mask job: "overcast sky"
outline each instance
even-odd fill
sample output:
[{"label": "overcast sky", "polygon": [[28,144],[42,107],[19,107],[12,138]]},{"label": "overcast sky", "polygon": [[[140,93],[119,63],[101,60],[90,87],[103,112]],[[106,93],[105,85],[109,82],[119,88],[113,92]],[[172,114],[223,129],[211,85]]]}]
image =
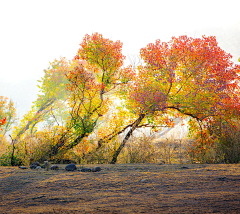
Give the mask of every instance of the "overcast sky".
[{"label": "overcast sky", "polygon": [[[104,37],[123,42],[123,54],[126,55],[139,53],[140,48],[144,47],[149,43],[159,39],[166,42],[170,40],[172,36],[188,35],[194,37],[200,37],[201,35],[216,34],[219,45],[234,56],[234,61],[237,62],[237,58],[240,57],[240,48],[234,44],[240,44],[240,0],[143,0],[71,0],[67,0],[63,1],[59,0],[18,0],[14,1],[8,0],[0,0],[0,96],[5,96],[11,98],[15,103],[17,107],[17,112],[21,116],[30,110],[32,102],[36,100],[38,91],[37,82],[43,75],[43,70],[49,66],[49,62],[58,59],[62,56],[68,59],[72,59],[77,52],[81,41],[85,34],[91,34],[95,32],[101,33]],[[235,33],[239,31],[239,35],[231,35]]]}]

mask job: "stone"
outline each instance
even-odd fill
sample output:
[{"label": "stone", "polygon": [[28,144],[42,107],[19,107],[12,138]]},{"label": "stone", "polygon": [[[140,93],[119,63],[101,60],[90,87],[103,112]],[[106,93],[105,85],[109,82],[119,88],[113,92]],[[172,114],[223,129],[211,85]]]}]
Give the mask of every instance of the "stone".
[{"label": "stone", "polygon": [[143,179],[139,181],[142,183],[144,183],[148,181],[148,179]]},{"label": "stone", "polygon": [[23,166],[19,166],[20,169],[27,169],[27,167]]},{"label": "stone", "polygon": [[43,163],[42,168],[47,168],[45,167],[49,166],[49,162],[48,161],[44,161],[44,165]]},{"label": "stone", "polygon": [[226,177],[219,177],[218,180],[222,181],[226,181]]},{"label": "stone", "polygon": [[93,169],[92,167],[92,172],[97,172],[101,171],[101,168],[99,167],[94,167]]},{"label": "stone", "polygon": [[59,170],[59,166],[57,165],[53,165],[49,168],[52,170]]},{"label": "stone", "polygon": [[41,196],[38,196],[31,198],[32,200],[39,199],[47,196],[43,195],[39,195]]},{"label": "stone", "polygon": [[75,164],[68,164],[65,168],[66,171],[73,171],[77,169]]},{"label": "stone", "polygon": [[45,168],[48,172],[49,168],[49,164],[50,165],[48,161],[44,161],[44,163],[42,167],[43,168]]},{"label": "stone", "polygon": [[79,171],[84,172],[91,172],[92,171],[91,168],[83,168]]},{"label": "stone", "polygon": [[41,169],[39,162],[35,162],[30,165],[30,169],[37,169],[35,168],[40,167]]},{"label": "stone", "polygon": [[40,166],[40,163],[39,162],[35,162],[30,165]]},{"label": "stone", "polygon": [[41,167],[40,166],[36,166],[36,169],[41,169]]},{"label": "stone", "polygon": [[30,169],[36,169],[37,166],[36,165],[32,165],[31,164]]}]

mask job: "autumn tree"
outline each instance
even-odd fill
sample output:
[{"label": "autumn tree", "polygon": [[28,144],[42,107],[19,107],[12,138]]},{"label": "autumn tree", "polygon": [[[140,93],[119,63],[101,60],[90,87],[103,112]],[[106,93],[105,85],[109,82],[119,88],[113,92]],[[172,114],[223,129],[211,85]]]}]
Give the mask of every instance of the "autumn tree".
[{"label": "autumn tree", "polygon": [[38,130],[37,126],[40,122],[44,122],[49,121],[52,117],[52,120],[56,121],[56,116],[54,112],[58,112],[64,106],[66,107],[65,103],[68,96],[68,92],[66,89],[66,85],[68,81],[65,74],[68,68],[68,61],[64,58],[59,59],[61,60],[56,60],[50,63],[49,68],[44,70],[44,77],[38,81],[40,83],[39,88],[39,92],[37,100],[33,102],[33,104],[30,111],[29,111],[24,115],[19,124],[14,127],[12,131],[12,142],[18,147],[17,149],[22,152],[23,159],[30,152],[27,148],[29,145],[28,141],[34,137],[34,133]]},{"label": "autumn tree", "polygon": [[94,34],[85,36],[81,44],[78,52],[71,64],[71,67],[67,75],[69,83],[67,87],[70,94],[68,101],[70,111],[71,121],[67,129],[72,129],[75,137],[75,139],[68,140],[63,134],[59,142],[59,143],[55,145],[51,151],[51,155],[56,155],[61,150],[68,150],[75,147],[77,145],[82,141],[84,137],[88,137],[92,133],[98,122],[99,118],[103,116],[108,110],[111,104],[109,97],[110,97],[119,83],[121,76],[123,61],[125,58],[122,54],[122,43],[119,41],[114,42],[111,40],[104,38],[101,34],[95,33]]},{"label": "autumn tree", "polygon": [[226,107],[232,105],[232,109],[235,109],[237,98],[234,93],[238,87],[239,75],[239,66],[233,64],[231,60],[231,55],[222,50],[218,45],[215,37],[211,37],[193,38],[185,36],[181,36],[177,38],[173,37],[169,43],[158,41],[149,44],[140,50],[140,55],[145,64],[144,66],[138,66],[137,70],[128,85],[122,89],[126,104],[130,111],[134,112],[137,116],[135,121],[131,126],[119,148],[113,157],[112,163],[116,163],[118,155],[133,132],[142,122],[147,116],[156,121],[160,120],[156,116],[161,117],[167,115],[161,122],[169,123],[167,114],[172,114],[177,112],[183,115],[189,116],[200,122],[205,121],[209,118],[225,114],[227,110]]},{"label": "autumn tree", "polygon": [[8,102],[8,98],[3,96],[0,96],[0,148],[3,149],[3,147],[5,151],[1,151],[1,158],[0,156],[1,162],[9,163],[8,162],[14,165],[15,151],[16,148],[13,140],[10,144],[9,141],[9,140],[6,135],[8,132],[11,139],[11,137],[10,132],[13,125],[16,123],[17,119],[16,110],[13,101],[9,100]]},{"label": "autumn tree", "polygon": [[[14,128],[12,136],[15,143],[28,138],[28,134],[34,134],[39,139],[51,139],[51,144],[47,152],[52,159],[60,153],[64,153],[77,145],[97,129],[100,137],[97,148],[101,147],[102,143],[110,141],[119,134],[125,134],[124,139],[114,154],[111,163],[116,163],[119,154],[126,143],[136,129],[142,127],[150,127],[156,129],[163,127],[174,127],[173,118],[189,116],[195,120],[192,126],[202,136],[199,142],[199,149],[204,144],[203,140],[204,126],[215,118],[222,118],[226,119],[239,114],[239,67],[231,62],[231,55],[222,50],[218,45],[215,37],[190,38],[186,36],[175,37],[169,42],[162,42],[158,40],[154,43],[149,44],[140,50],[140,56],[143,63],[138,66],[123,67],[123,62],[125,58],[122,54],[122,43],[104,38],[101,34],[95,33],[84,37],[77,54],[73,60],[68,61],[64,58],[50,63],[50,67],[44,71],[45,75],[40,82],[40,93],[32,108],[24,117],[18,126]],[[51,123],[53,128],[49,130],[48,136],[37,130],[37,125],[43,121]],[[115,97],[119,97],[122,101],[122,105],[116,113],[111,111]],[[58,121],[61,108],[65,118],[60,125]],[[107,113],[113,115],[106,120]],[[105,122],[101,128],[98,122]]]},{"label": "autumn tree", "polygon": [[2,129],[1,132],[0,138],[4,137],[8,131],[10,131],[11,128],[14,123],[16,123],[17,119],[16,110],[13,101],[11,100],[8,101],[8,98],[3,96],[0,96],[0,111],[1,129]]},{"label": "autumn tree", "polygon": [[59,101],[65,101],[68,97],[66,87],[67,82],[68,82],[66,78],[65,73],[68,68],[68,61],[64,58],[59,59],[61,60],[56,60],[50,64],[49,68],[44,70],[45,76],[39,81],[42,85],[38,86],[40,89],[39,94],[37,100],[33,104],[32,109],[24,116],[19,125],[15,128],[14,133],[14,139],[17,140],[29,129],[32,131],[37,124],[47,118],[43,117],[50,114],[53,108],[60,108],[58,105],[53,107],[53,104],[55,104]]}]

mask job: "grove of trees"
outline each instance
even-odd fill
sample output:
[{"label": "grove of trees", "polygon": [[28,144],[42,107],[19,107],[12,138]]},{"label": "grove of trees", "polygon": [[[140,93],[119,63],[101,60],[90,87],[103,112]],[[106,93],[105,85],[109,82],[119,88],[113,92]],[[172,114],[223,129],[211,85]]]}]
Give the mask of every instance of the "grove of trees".
[{"label": "grove of trees", "polygon": [[[236,163],[240,161],[240,98],[239,94],[240,66],[231,61],[232,56],[219,47],[215,37],[190,38],[186,36],[174,37],[168,42],[162,42],[158,40],[141,49],[139,54],[142,63],[124,66],[125,57],[122,53],[122,43],[105,38],[100,34],[85,35],[73,60],[61,58],[52,62],[44,72],[44,76],[39,81],[39,94],[30,111],[19,121],[13,102],[2,96],[0,98],[0,165],[15,165],[28,164],[33,161],[42,162],[48,160],[57,163],[64,163],[64,161],[87,162],[99,162],[116,163],[128,144],[133,144],[134,132],[147,128],[153,132],[158,133],[164,127],[174,127],[174,119],[179,117],[183,121],[188,121],[189,138],[193,140],[187,151],[189,159],[193,161],[216,163],[220,162],[231,163]],[[152,152],[152,145],[145,139],[145,152],[149,148]]]}]

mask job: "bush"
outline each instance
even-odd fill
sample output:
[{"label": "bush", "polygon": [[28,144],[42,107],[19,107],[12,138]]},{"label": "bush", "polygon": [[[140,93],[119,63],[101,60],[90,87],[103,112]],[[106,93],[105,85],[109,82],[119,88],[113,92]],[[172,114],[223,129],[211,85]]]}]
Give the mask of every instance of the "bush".
[{"label": "bush", "polygon": [[219,163],[223,162],[228,163],[240,163],[240,129],[239,120],[233,119],[227,121],[220,118],[215,118],[207,122],[209,123],[204,124],[203,129],[196,132],[195,136],[195,140],[192,146],[189,150],[189,155],[192,161],[196,160],[202,163]]},{"label": "bush", "polygon": [[14,165],[12,166],[17,166],[21,165],[22,161],[19,155],[18,149],[17,151],[16,148],[13,156],[12,158],[12,154],[13,150],[11,144],[7,149],[5,153],[3,153],[0,157],[0,165],[3,166],[9,166]]},{"label": "bush", "polygon": [[240,125],[236,126],[232,126],[228,125],[224,127],[224,135],[222,135],[219,139],[219,148],[224,154],[224,161],[227,163],[239,163],[240,161]]},{"label": "bush", "polygon": [[118,159],[118,163],[156,163],[158,158],[159,152],[158,154],[157,148],[153,143],[154,135],[146,136],[144,133],[142,137],[133,137],[133,136],[130,138],[122,152],[120,154]]}]

